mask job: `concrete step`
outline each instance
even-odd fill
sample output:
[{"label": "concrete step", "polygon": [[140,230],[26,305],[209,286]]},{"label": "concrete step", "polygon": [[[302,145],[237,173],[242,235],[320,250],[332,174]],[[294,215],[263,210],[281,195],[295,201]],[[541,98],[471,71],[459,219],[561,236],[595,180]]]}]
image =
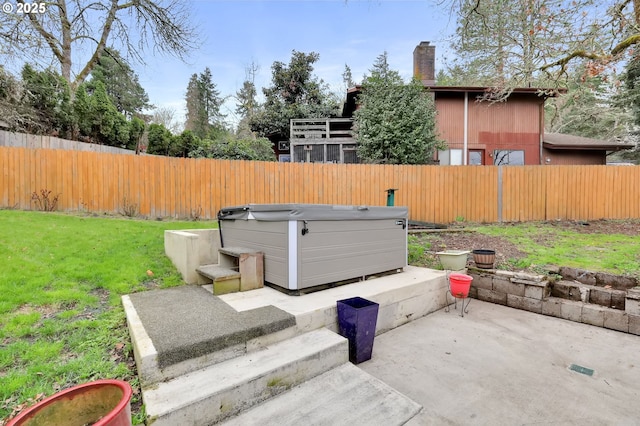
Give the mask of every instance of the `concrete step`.
[{"label": "concrete step", "polygon": [[196,269],[196,272],[213,281],[213,295],[219,295],[241,291],[241,274],[238,270],[216,264],[211,264],[209,265],[202,265]]},{"label": "concrete step", "polygon": [[269,400],[222,423],[226,426],[267,425],[277,424],[281,426],[314,425],[350,426],[359,425],[403,425],[412,418],[421,410],[421,406],[389,386],[350,363],[346,363]]},{"label": "concrete step", "polygon": [[240,257],[243,254],[251,254],[256,253],[259,251],[253,249],[241,247],[220,247],[217,252],[227,255],[236,257]]},{"label": "concrete step", "polygon": [[157,426],[168,425],[210,425],[233,415],[335,367],[348,361],[348,343],[346,339],[326,329],[318,329],[266,347],[260,350],[246,354],[176,378],[167,382],[158,383],[151,388],[143,389],[143,399],[150,422]]},{"label": "concrete step", "polygon": [[152,383],[163,382],[254,351],[290,338],[300,333],[294,316],[273,306],[264,306],[241,312],[237,311],[207,290],[199,286],[182,286],[173,288],[143,292],[123,296],[122,300],[132,341],[138,372],[142,387],[149,387]]},{"label": "concrete step", "polygon": [[195,269],[197,272],[213,280],[214,282],[218,280],[227,279],[240,278],[240,272],[236,270],[220,266],[217,264],[211,264],[207,265],[202,265]]}]

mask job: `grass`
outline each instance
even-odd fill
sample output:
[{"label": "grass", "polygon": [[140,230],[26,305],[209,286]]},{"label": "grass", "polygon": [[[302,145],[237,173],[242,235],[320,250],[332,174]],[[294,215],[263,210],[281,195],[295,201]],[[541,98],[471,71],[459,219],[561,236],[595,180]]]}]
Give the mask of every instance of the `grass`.
[{"label": "grass", "polygon": [[[507,259],[506,263],[497,266],[506,269],[527,269],[539,272],[548,265],[575,267],[588,270],[640,277],[640,242],[637,237],[619,234],[583,233],[545,223],[526,223],[514,225],[478,225],[470,224],[466,226],[467,230],[494,237],[502,238],[516,245],[518,249],[524,253],[523,257]],[[424,252],[419,252],[419,247],[429,248],[435,236],[424,234],[409,242],[409,252],[418,254],[416,260],[411,264],[436,268],[440,267],[437,257]]]},{"label": "grass", "polygon": [[640,271],[640,243],[636,237],[618,234],[582,233],[556,227],[544,224],[525,224],[517,226],[488,226],[478,227],[475,231],[488,235],[502,237],[516,244],[518,248],[526,253],[526,257],[515,261],[520,268],[528,268],[549,265],[565,266],[624,275],[638,275]]},{"label": "grass", "polygon": [[[126,380],[137,390],[138,384],[132,357],[131,345],[120,298],[124,294],[182,284],[182,279],[164,253],[164,230],[215,227],[215,222],[153,221],[79,216],[51,213],[0,210],[0,316],[0,419],[4,419],[37,400],[73,385],[97,379],[114,378]],[[138,393],[132,401],[135,423],[141,422],[144,416]]]}]

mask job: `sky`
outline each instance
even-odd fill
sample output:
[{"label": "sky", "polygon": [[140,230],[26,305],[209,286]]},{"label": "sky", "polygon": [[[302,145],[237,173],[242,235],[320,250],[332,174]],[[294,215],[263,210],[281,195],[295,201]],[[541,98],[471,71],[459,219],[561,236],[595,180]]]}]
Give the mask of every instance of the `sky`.
[{"label": "sky", "polygon": [[143,64],[133,64],[134,69],[154,106],[174,108],[176,121],[184,121],[185,104],[184,97],[190,76],[210,67],[215,84],[223,97],[229,97],[221,109],[231,124],[236,123],[234,95],[246,78],[246,70],[251,63],[257,64],[256,87],[269,87],[271,79],[271,66],[275,60],[288,64],[293,50],[319,53],[320,59],[314,65],[314,74],[326,82],[334,92],[343,93],[345,88],[342,77],[346,64],[351,68],[354,80],[359,83],[372,66],[377,56],[387,51],[390,66],[408,80],[412,73],[414,48],[422,41],[429,41],[436,46],[436,71],[443,66],[448,47],[447,37],[455,31],[455,18],[449,16],[447,6],[428,0],[326,0],[322,1],[290,0],[269,1],[255,0],[192,0],[191,5],[193,17],[200,33],[197,50],[190,55],[186,63],[170,56],[149,54]]}]

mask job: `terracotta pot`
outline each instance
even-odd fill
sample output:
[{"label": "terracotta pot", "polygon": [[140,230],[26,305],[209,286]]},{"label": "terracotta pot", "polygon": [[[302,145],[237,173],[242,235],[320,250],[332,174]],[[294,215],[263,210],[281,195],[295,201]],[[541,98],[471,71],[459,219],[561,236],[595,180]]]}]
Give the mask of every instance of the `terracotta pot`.
[{"label": "terracotta pot", "polygon": [[476,249],[472,251],[473,257],[475,263],[478,268],[487,269],[492,269],[494,265],[495,261],[495,250],[485,249]]},{"label": "terracotta pot", "polygon": [[70,388],[57,393],[22,412],[8,422],[7,426],[50,425],[80,426],[90,424],[94,426],[131,426],[131,416],[130,401],[132,394],[132,390],[129,384],[123,381],[115,380],[99,380]]}]

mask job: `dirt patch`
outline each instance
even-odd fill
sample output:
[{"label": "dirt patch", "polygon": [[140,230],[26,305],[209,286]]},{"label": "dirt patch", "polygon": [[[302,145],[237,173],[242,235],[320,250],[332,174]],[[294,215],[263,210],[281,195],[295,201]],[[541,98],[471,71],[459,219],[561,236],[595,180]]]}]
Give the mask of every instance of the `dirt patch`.
[{"label": "dirt patch", "polygon": [[525,253],[518,249],[516,245],[504,238],[484,235],[471,231],[432,233],[418,238],[428,238],[431,244],[428,255],[435,258],[438,251],[453,250],[491,249],[496,251],[496,265],[505,265],[511,260],[527,257]]}]

